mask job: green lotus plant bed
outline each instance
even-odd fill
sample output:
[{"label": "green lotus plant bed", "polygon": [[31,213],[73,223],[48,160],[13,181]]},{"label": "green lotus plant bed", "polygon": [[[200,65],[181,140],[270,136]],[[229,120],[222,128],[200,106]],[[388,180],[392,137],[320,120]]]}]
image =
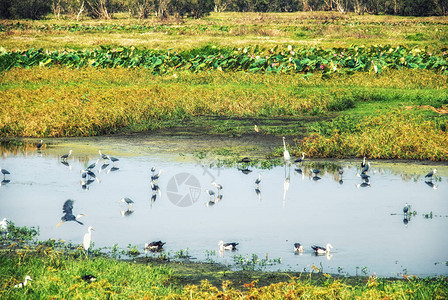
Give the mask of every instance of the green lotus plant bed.
[{"label": "green lotus plant bed", "polygon": [[240,49],[207,47],[180,52],[173,51],[147,50],[123,47],[116,48],[101,47],[95,50],[75,51],[45,51],[41,49],[21,51],[4,51],[0,56],[0,71],[5,71],[15,67],[53,66],[58,65],[74,68],[78,68],[90,66],[102,68],[114,68],[118,67],[129,68],[144,67],[154,74],[163,74],[175,71],[187,70],[193,73],[212,70],[229,71],[246,71],[256,73],[306,73],[318,72],[325,76],[335,73],[351,73],[359,71],[372,71],[379,74],[383,69],[400,69],[404,68],[432,70],[444,74],[448,74],[448,52],[431,53],[424,49],[401,46],[394,47],[388,45],[372,47],[355,46],[347,48],[335,48],[325,49],[313,47],[309,48],[297,48],[290,46],[285,49],[276,48],[270,49],[264,49],[256,47],[247,47]]}]

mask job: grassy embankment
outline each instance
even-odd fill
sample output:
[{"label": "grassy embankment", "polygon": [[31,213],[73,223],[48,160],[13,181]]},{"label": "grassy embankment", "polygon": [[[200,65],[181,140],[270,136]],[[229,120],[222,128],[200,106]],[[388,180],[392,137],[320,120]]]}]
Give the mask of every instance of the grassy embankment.
[{"label": "grassy embankment", "polygon": [[[67,20],[24,21],[19,22],[2,21],[2,45],[5,56],[13,57],[16,49],[45,48],[40,54],[19,52],[24,58],[13,58],[14,64],[23,66],[10,68],[0,73],[0,98],[5,114],[0,115],[0,135],[37,137],[98,135],[126,131],[140,131],[177,126],[195,126],[206,133],[239,136],[254,132],[254,124],[260,129],[259,134],[287,135],[297,140],[290,150],[294,154],[304,151],[311,157],[334,157],[367,156],[373,158],[390,158],[448,160],[446,106],[448,102],[446,41],[448,37],[448,22],[442,18],[414,18],[344,15],[329,13],[265,14],[225,14],[214,14],[202,20],[188,20],[184,22],[160,23],[156,20],[140,21],[124,18],[107,21],[86,20],[78,23]],[[122,57],[110,50],[102,50],[83,59],[82,54],[101,45],[113,47],[134,45],[143,49],[174,49],[158,60],[166,50],[151,54],[151,61],[135,68],[127,68],[133,58],[135,63],[148,59],[145,53],[138,57]],[[210,48],[199,48],[205,45],[223,47],[221,55],[209,55]],[[352,48],[348,45],[392,45],[368,50]],[[247,54],[235,47],[252,46]],[[32,62],[35,54],[42,60]],[[124,63],[126,68],[112,66]],[[405,45],[401,50],[394,50],[399,45]],[[288,45],[292,45],[293,53],[289,53]],[[75,68],[81,60],[83,67]],[[81,51],[74,54],[71,49]]]},{"label": "grassy embankment", "polygon": [[[223,266],[212,264],[192,264],[188,262],[161,261],[157,258],[142,258],[125,261],[113,259],[98,250],[94,249],[88,258],[83,251],[61,241],[50,240],[43,242],[24,243],[32,238],[38,233],[33,229],[15,227],[10,223],[7,239],[2,236],[2,250],[0,254],[0,297],[7,299],[16,299],[69,298],[74,299],[101,298],[212,299],[295,299],[302,297],[309,299],[351,299],[355,298],[370,299],[445,299],[448,295],[448,282],[445,277],[421,279],[410,276],[403,279],[388,279],[373,277],[333,277],[328,274],[322,274],[318,267],[314,267],[316,273],[266,273],[254,271],[232,271]],[[33,279],[23,288],[14,288],[15,284],[21,283],[27,274]],[[97,280],[92,282],[82,279],[86,275],[93,275]]]}]

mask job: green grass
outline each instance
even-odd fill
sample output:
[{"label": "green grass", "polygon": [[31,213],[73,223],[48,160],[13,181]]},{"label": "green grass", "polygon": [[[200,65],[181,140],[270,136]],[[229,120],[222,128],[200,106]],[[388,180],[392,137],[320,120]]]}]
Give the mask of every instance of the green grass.
[{"label": "green grass", "polygon": [[[153,299],[251,299],[255,298],[270,299],[300,298],[315,299],[351,299],[355,298],[368,299],[445,299],[448,295],[448,282],[445,277],[429,278],[424,279],[410,276],[405,279],[389,279],[372,277],[333,277],[327,274],[267,272],[251,271],[231,271],[222,266],[212,264],[192,263],[170,263],[144,259],[133,261],[122,261],[105,257],[84,258],[46,248],[38,248],[34,251],[22,250],[0,253],[0,296],[5,299],[80,298],[80,299],[105,298],[120,299],[124,298]],[[33,279],[23,288],[13,288],[15,284],[21,283],[27,274]],[[97,279],[93,282],[86,282],[81,278],[86,275],[94,275]]]},{"label": "green grass", "polygon": [[[392,158],[446,160],[448,88],[446,40],[448,36],[448,21],[440,16],[424,18],[341,14],[329,12],[290,13],[214,13],[203,19],[169,20],[161,23],[156,17],[145,20],[129,19],[125,13],[107,21],[85,19],[77,22],[67,19],[17,22],[5,20],[0,22],[0,33],[3,70],[0,74],[0,99],[4,113],[0,115],[0,137],[53,137],[86,136],[165,129],[170,128],[178,133],[205,134],[233,137],[243,137],[256,134],[268,138],[286,135],[297,140],[291,147],[293,155],[305,151],[309,157],[347,157],[367,155],[371,158]],[[139,67],[131,67],[142,60],[146,62]],[[384,143],[382,149],[378,149],[378,141]],[[43,49],[39,51],[27,50],[32,47]],[[90,50],[76,53],[71,50]],[[21,53],[15,49],[27,49]]]},{"label": "green grass", "polygon": [[[132,298],[145,299],[285,299],[305,298],[310,299],[382,299],[445,299],[448,295],[448,281],[446,277],[420,278],[405,275],[403,279],[391,279],[372,277],[342,277],[325,274],[316,266],[311,267],[311,273],[275,272],[263,272],[253,268],[262,261],[255,256],[248,260],[237,256],[236,261],[245,265],[241,271],[232,271],[227,267],[213,263],[194,263],[188,260],[188,250],[179,250],[170,258],[164,252],[158,257],[138,257],[131,260],[118,260],[115,246],[111,254],[106,254],[99,249],[93,249],[88,258],[83,250],[63,241],[37,241],[34,228],[17,227],[10,223],[6,237],[2,234],[2,246],[0,250],[0,298],[5,299],[40,299],[44,298],[97,299],[107,298],[112,299]],[[13,288],[17,284],[22,282],[27,274],[31,279],[24,288]],[[17,241],[24,238],[28,240],[34,238],[34,242],[18,245]],[[97,278],[92,282],[81,279],[87,274]],[[137,252],[137,248],[130,245],[127,252]],[[180,261],[170,261],[176,258]]]},{"label": "green grass", "polygon": [[239,47],[258,44],[266,48],[299,43],[306,46],[345,47],[355,44],[373,45],[382,44],[398,44],[412,46],[428,46],[436,48],[445,47],[448,36],[448,23],[444,17],[410,17],[343,14],[332,12],[263,13],[213,13],[209,16],[198,20],[190,19],[161,21],[155,17],[144,20],[129,18],[127,14],[116,14],[112,20],[99,20],[83,19],[78,22],[70,19],[56,19],[49,15],[47,20],[37,21],[20,20],[21,25],[17,27],[17,21],[4,20],[0,22],[2,46],[7,49],[45,48],[50,50],[63,49],[92,49],[100,45],[121,46],[135,46],[140,48],[159,49],[174,48],[178,50],[199,48],[207,45]]}]

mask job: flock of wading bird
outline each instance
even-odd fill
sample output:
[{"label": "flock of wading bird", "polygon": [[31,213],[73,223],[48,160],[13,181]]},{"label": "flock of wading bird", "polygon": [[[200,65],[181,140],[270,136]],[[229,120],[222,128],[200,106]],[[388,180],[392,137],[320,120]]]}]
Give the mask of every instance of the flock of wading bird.
[{"label": "flock of wading bird", "polygon": [[[108,173],[119,170],[116,164],[120,159],[102,153],[99,149],[100,158],[86,168],[80,171],[81,175],[81,187],[87,190],[89,185],[96,181],[100,182],[95,170],[101,159],[103,160],[102,166],[97,170],[98,174],[104,171]],[[55,226],[59,227],[62,223],[72,221],[76,222],[81,225],[85,225],[78,219],[87,215],[73,213],[74,200],[69,199],[64,202],[62,209],[63,215],[60,222]],[[157,195],[161,196],[161,192],[158,182],[163,170],[156,173],[156,167],[151,167],[151,186],[152,192],[151,205],[155,202]],[[370,167],[370,162],[366,162],[366,157],[364,157],[361,163],[361,171],[357,176],[361,178],[362,182],[356,185],[359,187],[370,187],[370,177],[367,173]],[[210,206],[221,200],[222,196],[221,192],[224,187],[220,184],[212,181],[212,185],[217,189],[217,197],[213,190],[205,189],[206,193],[210,196],[210,201],[205,205]],[[331,257],[330,252],[333,247],[329,242],[325,247],[314,245],[310,246],[315,255],[326,255],[329,260]],[[167,243],[160,241],[154,241],[145,245],[145,251],[156,252],[163,251],[163,246]],[[87,232],[84,236],[83,241],[83,246],[87,256],[91,245],[93,227],[89,226]],[[218,244],[220,252],[227,250],[234,251],[240,243],[234,242],[228,242],[220,241]],[[128,208],[126,211],[121,211],[121,215],[129,215],[133,213],[132,206],[134,201],[127,197],[122,197],[119,202],[127,204]],[[431,181],[438,169],[433,169],[425,175],[425,183],[436,190],[437,186]],[[286,146],[285,137],[283,137],[283,158],[286,166],[291,164],[291,157]],[[296,173],[303,174],[302,166],[305,160],[305,152],[301,156],[293,161],[297,164]],[[249,157],[245,157],[240,161],[244,167],[238,169],[245,174],[252,172],[246,165],[252,161]],[[4,176],[0,185],[5,185],[11,181],[5,177],[11,174],[7,169],[0,168],[0,173]],[[68,160],[72,153],[72,149],[66,154],[60,156],[62,164],[71,168]],[[3,235],[8,233],[8,221],[5,217],[0,223],[0,229]],[[310,173],[315,181],[320,180],[319,174],[322,172],[319,169],[311,168]],[[255,182],[257,195],[261,198],[260,186],[262,181],[260,173]],[[410,205],[406,204],[403,210],[405,224],[407,223],[410,210]],[[294,252],[301,254],[304,252],[304,246],[297,242],[294,245]],[[32,281],[31,277],[27,275],[24,282],[15,285],[14,288],[21,288],[26,286],[28,281]],[[82,279],[86,281],[95,281],[96,277],[89,275],[85,275]],[[342,183],[343,169],[339,167],[338,172],[339,182]],[[43,145],[42,139],[36,146],[39,151]]]},{"label": "flock of wading bird", "polygon": [[[103,153],[98,149],[99,157],[96,161],[80,171],[81,175],[81,187],[87,190],[89,185],[96,181],[100,182],[98,175],[102,172],[110,173],[120,169],[116,166],[119,159]],[[63,215],[60,222],[55,226],[59,227],[63,222],[73,221],[83,225],[79,219],[87,215],[83,214],[74,215],[73,210],[74,200],[69,199],[64,202],[62,209]],[[163,170],[159,170],[156,174],[156,167],[151,167],[151,186],[152,192],[151,205],[156,201],[157,195],[161,196],[161,192],[158,182]],[[361,163],[360,173],[356,174],[363,181],[355,186],[359,187],[370,187],[370,175],[367,174],[371,163],[366,161],[366,157],[364,157]],[[210,200],[205,205],[212,206],[223,198],[221,193],[223,186],[215,181],[210,184],[215,187],[217,191],[217,196],[211,188],[204,191],[210,196]],[[145,251],[158,252],[163,250],[164,242],[160,241],[155,241],[145,244]],[[90,225],[83,239],[83,247],[87,255],[91,244],[91,239],[92,233],[95,229]],[[324,247],[314,245],[310,247],[316,255],[329,255],[332,245],[328,244]],[[132,206],[134,201],[127,197],[123,197],[118,202],[127,204],[127,210],[119,212],[124,216],[127,216],[133,213]],[[218,244],[220,251],[229,250],[236,250],[238,243],[220,241]],[[290,154],[286,146],[285,137],[283,137],[283,157],[285,165],[290,165],[292,162]],[[305,160],[305,152],[302,156],[295,159],[294,162],[298,167],[294,169],[298,174],[303,174],[302,166]],[[252,172],[247,166],[252,161],[249,157],[245,157],[240,161],[243,165],[239,170],[246,174]],[[434,188],[438,187],[431,181],[438,169],[434,169],[425,175],[425,183]],[[62,164],[71,168],[68,160],[72,153],[72,149],[66,154],[59,157]],[[259,174],[255,181],[255,190],[260,199],[261,197],[260,185],[262,181],[261,174]],[[321,171],[315,168],[309,168],[312,179],[316,181],[321,179],[319,175]],[[3,184],[10,182],[6,176],[11,174],[8,170],[0,168],[0,171],[3,176]],[[301,253],[305,250],[300,243],[294,243],[294,252]],[[407,203],[403,210],[405,217],[405,223],[407,223],[410,207]],[[6,218],[0,223],[2,232],[6,232],[8,222]],[[338,172],[339,182],[342,183],[343,168],[339,167]],[[42,139],[36,146],[38,151],[44,146]],[[95,173],[95,169],[102,159],[102,164]]]}]

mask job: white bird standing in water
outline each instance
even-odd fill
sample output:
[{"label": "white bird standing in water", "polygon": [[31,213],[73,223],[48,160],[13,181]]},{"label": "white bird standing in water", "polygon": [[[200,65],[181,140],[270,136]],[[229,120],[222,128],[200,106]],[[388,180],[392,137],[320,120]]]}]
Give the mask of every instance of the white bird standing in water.
[{"label": "white bird standing in water", "polygon": [[18,284],[13,287],[16,288],[22,288],[26,286],[29,279],[29,281],[32,281],[31,277],[28,274],[25,278],[24,282]]},{"label": "white bird standing in water", "polygon": [[95,229],[91,226],[88,227],[88,231],[84,236],[83,242],[83,246],[86,252],[87,251],[90,247],[91,242],[91,238],[92,230],[95,231]]},{"label": "white bird standing in water", "polygon": [[261,180],[261,175],[260,173],[258,177],[255,181],[256,186],[257,184],[257,188],[261,187],[260,186]]},{"label": "white bird standing in water", "polygon": [[220,192],[223,188],[224,187],[220,184],[215,183],[217,182],[212,182],[211,184],[216,187],[218,191],[218,196],[220,193]]},{"label": "white bird standing in water", "polygon": [[284,158],[285,162],[289,162],[290,160],[290,156],[289,152],[286,147],[285,138],[286,137],[283,137],[284,153]]}]

